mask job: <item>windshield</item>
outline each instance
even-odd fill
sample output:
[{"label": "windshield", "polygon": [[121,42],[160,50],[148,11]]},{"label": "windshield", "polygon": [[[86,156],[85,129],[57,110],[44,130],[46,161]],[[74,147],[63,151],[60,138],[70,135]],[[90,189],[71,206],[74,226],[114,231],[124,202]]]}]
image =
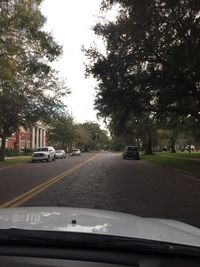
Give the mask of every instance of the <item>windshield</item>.
[{"label": "windshield", "polygon": [[138,151],[137,147],[129,147],[128,146],[127,151]]},{"label": "windshield", "polygon": [[42,148],[37,148],[36,152],[37,151],[48,151],[48,148],[44,147],[40,147]]},{"label": "windshield", "polygon": [[[200,0],[143,0],[88,0],[80,1],[52,0],[10,1],[2,0],[0,4],[0,180],[0,208],[14,208],[5,212],[12,212],[15,227],[22,227],[29,222],[33,228],[51,219],[53,224],[62,217],[63,226],[59,224],[58,229],[70,230],[72,224],[76,224],[77,231],[122,235],[165,240],[176,242],[176,233],[179,237],[178,241],[187,243],[190,234],[200,238],[200,103]],[[18,208],[24,209],[28,213],[14,216],[14,211]],[[113,225],[109,214],[121,220]],[[131,219],[121,216],[117,212],[130,215]],[[76,208],[70,214],[64,212],[70,208]],[[51,211],[41,211],[45,207],[50,207]],[[88,209],[92,210],[89,217],[83,214],[88,214]],[[81,214],[80,225],[76,218]],[[55,220],[51,212],[58,214]],[[36,207],[42,209],[34,214]],[[1,209],[0,211],[0,230],[1,226]],[[188,238],[182,231],[188,232]],[[106,213],[106,220],[102,219]]]}]

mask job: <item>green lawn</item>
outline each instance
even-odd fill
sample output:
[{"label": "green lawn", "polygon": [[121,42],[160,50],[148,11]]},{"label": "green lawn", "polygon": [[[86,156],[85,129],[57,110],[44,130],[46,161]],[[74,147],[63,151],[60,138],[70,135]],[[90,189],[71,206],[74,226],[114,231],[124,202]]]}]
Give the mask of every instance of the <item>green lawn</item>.
[{"label": "green lawn", "polygon": [[170,153],[166,154],[166,155],[163,153],[157,153],[154,155],[150,155],[152,156],[146,155],[142,155],[141,158],[147,161],[157,164],[161,165],[175,168],[183,170],[188,172],[196,176],[200,177],[200,161],[194,161],[180,158],[176,158],[173,153],[173,156],[169,157]]},{"label": "green lawn", "polygon": [[193,153],[183,152],[172,153],[166,152],[159,152],[161,153],[157,153],[155,154],[163,155],[167,155],[173,157],[189,158],[195,158],[200,159],[200,153],[198,152],[191,152]]},{"label": "green lawn", "polygon": [[6,167],[14,165],[22,164],[24,163],[31,162],[31,157],[29,156],[18,156],[11,158],[7,159],[3,162],[0,162],[0,168]]}]

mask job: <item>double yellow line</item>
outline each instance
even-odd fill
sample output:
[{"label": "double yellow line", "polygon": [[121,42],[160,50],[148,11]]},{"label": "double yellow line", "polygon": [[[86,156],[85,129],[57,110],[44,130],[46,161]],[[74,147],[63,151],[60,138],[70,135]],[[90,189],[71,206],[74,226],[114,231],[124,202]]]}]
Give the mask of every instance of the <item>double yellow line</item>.
[{"label": "double yellow line", "polygon": [[17,197],[12,199],[11,200],[0,205],[0,208],[16,207],[19,206],[35,196],[48,188],[62,179],[67,176],[73,173],[79,169],[87,163],[91,161],[98,156],[96,155],[88,159],[68,170],[60,174],[41,184],[23,193]]}]

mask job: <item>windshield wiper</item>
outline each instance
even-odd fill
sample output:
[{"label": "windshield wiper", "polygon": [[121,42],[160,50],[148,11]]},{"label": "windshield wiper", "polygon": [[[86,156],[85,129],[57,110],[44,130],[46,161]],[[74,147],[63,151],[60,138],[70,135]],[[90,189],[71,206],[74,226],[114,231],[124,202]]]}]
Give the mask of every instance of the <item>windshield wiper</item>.
[{"label": "windshield wiper", "polygon": [[14,241],[20,244],[33,245],[37,244],[44,245],[67,246],[79,248],[106,249],[113,249],[121,251],[142,251],[158,253],[164,253],[181,255],[196,256],[200,257],[200,247],[158,241],[142,239],[114,236],[98,234],[94,234],[71,232],[32,230],[26,230],[13,228],[9,228],[11,229],[0,230],[0,244],[10,243],[12,245]]}]

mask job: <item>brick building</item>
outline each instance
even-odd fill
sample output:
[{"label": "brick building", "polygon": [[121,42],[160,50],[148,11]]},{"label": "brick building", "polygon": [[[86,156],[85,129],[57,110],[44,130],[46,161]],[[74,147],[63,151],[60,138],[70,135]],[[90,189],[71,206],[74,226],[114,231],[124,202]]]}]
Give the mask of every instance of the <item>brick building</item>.
[{"label": "brick building", "polygon": [[[9,149],[19,152],[24,149],[34,149],[37,147],[46,146],[47,144],[47,130],[45,126],[41,123],[36,123],[38,124],[34,127],[30,128],[25,128],[22,126],[19,127],[16,132],[11,135],[6,141],[6,148]],[[1,137],[0,139],[0,147],[1,145]]]}]

